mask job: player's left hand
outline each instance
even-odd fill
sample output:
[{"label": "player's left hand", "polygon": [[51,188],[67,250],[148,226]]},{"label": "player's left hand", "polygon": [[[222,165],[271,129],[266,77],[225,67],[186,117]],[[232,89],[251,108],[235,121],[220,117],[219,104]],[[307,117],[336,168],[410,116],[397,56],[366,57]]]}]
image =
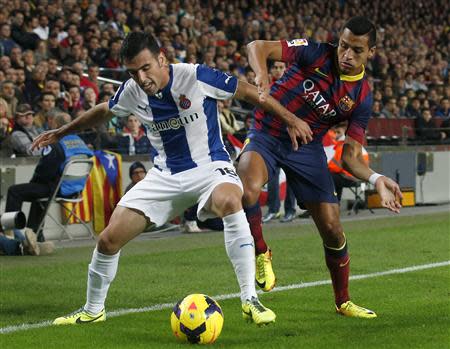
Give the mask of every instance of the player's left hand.
[{"label": "player's left hand", "polygon": [[306,144],[313,140],[313,133],[307,123],[297,117],[293,116],[292,123],[287,125],[287,131],[291,139],[294,151],[298,151],[298,139],[300,139],[302,144]]},{"label": "player's left hand", "polygon": [[402,207],[400,201],[403,197],[400,189],[397,183],[388,177],[383,176],[378,178],[375,184],[376,189],[380,196],[381,200],[381,205],[386,208],[393,212],[400,213],[400,208]]},{"label": "player's left hand", "polygon": [[257,75],[255,78],[255,82],[258,92],[260,102],[262,103],[266,102],[269,95],[270,89],[269,79],[267,74],[260,74],[262,75]]}]

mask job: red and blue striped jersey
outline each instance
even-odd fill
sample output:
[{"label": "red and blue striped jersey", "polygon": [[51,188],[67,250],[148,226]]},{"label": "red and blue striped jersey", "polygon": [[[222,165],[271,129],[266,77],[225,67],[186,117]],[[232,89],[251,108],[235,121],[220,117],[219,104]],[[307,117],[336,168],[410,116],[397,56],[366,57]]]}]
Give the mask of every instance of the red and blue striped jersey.
[{"label": "red and blue striped jersey", "polygon": [[[290,41],[282,40],[282,60],[290,64],[283,76],[271,86],[270,95],[279,101],[284,107],[309,124],[313,134],[313,142],[319,142],[330,127],[348,119],[348,126],[346,134],[362,144],[366,127],[371,114],[373,97],[367,80],[363,71],[354,77],[340,74],[337,65],[336,47],[330,44],[318,43],[303,39],[296,39]],[[260,132],[264,132],[283,140],[289,139],[285,124],[275,116],[261,109],[256,109],[252,129]]]}]

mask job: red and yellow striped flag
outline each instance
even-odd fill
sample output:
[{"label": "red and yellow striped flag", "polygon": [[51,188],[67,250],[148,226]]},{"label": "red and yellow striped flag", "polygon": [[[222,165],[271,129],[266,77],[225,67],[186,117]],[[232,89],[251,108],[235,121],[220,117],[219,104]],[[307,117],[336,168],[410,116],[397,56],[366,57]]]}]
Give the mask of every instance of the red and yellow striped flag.
[{"label": "red and yellow striped flag", "polygon": [[90,176],[92,181],[93,215],[94,230],[98,235],[107,225],[114,209],[122,196],[122,159],[120,154],[115,153],[108,151],[96,151],[95,154],[93,169]]}]

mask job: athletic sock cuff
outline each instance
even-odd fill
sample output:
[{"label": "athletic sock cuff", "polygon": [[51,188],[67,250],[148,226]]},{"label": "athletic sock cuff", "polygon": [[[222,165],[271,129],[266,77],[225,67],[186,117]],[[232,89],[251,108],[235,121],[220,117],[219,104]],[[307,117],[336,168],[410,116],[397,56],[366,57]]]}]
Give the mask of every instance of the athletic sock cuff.
[{"label": "athletic sock cuff", "polygon": [[251,206],[245,206],[244,209],[247,216],[251,216],[257,214],[259,214],[260,210],[260,206],[258,201],[257,203]]},{"label": "athletic sock cuff", "polygon": [[324,244],[323,247],[324,245],[325,254],[328,256],[336,258],[340,258],[346,256],[348,253],[348,245],[346,240],[343,245],[341,247],[337,248],[329,247]]}]

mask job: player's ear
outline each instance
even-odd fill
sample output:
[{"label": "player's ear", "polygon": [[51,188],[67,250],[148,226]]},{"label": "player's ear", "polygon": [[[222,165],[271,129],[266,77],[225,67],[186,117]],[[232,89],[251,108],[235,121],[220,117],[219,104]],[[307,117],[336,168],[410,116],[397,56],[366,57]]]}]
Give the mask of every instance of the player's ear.
[{"label": "player's ear", "polygon": [[165,56],[161,51],[158,56],[158,63],[160,68],[165,65],[167,64],[167,60]]},{"label": "player's ear", "polygon": [[372,59],[375,54],[376,47],[374,46],[370,48],[368,54],[368,59]]}]

